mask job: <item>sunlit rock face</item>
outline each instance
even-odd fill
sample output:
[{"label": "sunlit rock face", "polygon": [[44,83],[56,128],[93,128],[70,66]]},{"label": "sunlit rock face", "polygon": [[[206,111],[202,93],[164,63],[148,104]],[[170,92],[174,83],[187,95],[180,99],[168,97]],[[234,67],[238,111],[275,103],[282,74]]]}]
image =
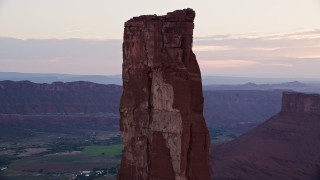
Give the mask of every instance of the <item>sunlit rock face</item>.
[{"label": "sunlit rock face", "polygon": [[210,140],[203,114],[203,96],[200,70],[192,49],[193,33],[195,13],[191,8],[168,13],[164,16],[148,15],[133,18],[125,23],[123,49],[123,93],[120,105],[120,128],[124,143],[124,147],[120,170],[118,176],[118,180],[141,179],[164,179],[177,180],[210,179],[209,157],[210,147]]}]

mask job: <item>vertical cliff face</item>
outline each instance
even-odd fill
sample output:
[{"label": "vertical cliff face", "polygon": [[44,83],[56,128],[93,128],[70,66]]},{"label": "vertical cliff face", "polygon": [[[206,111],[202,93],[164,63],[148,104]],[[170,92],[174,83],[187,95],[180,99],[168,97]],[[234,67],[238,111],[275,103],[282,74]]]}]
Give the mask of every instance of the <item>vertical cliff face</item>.
[{"label": "vertical cliff face", "polygon": [[283,93],[282,102],[282,112],[288,112],[305,113],[320,114],[320,95],[318,94],[307,94],[291,92],[285,92]]},{"label": "vertical cliff face", "polygon": [[195,12],[190,8],[169,13],[165,16],[148,15],[133,18],[125,23],[123,49],[123,93],[120,105],[120,128],[124,143],[124,148],[118,180],[135,179],[166,179],[184,180],[191,179],[210,179],[209,168],[209,159],[210,139],[203,115],[203,100],[200,70],[195,56],[192,51],[192,46]]}]

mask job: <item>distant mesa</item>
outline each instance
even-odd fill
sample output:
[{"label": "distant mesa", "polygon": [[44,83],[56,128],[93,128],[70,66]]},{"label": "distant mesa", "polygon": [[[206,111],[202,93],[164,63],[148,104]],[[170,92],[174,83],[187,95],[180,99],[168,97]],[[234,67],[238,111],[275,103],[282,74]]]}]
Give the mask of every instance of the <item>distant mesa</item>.
[{"label": "distant mesa", "polygon": [[51,114],[82,114],[105,113],[109,113],[118,114],[118,103],[122,92],[121,86],[115,85],[106,85],[89,82],[81,81],[65,83],[61,82],[55,82],[51,84],[47,84],[45,83],[39,84],[28,81],[0,81],[0,114],[14,114],[27,115],[36,114],[40,115]]},{"label": "distant mesa", "polygon": [[120,106],[120,127],[124,143],[124,148],[118,180],[127,180],[131,179],[148,180],[164,179],[169,180],[194,180],[199,179],[210,180],[209,156],[210,150],[210,138],[203,115],[203,100],[201,76],[199,67],[192,49],[193,33],[195,13],[192,9],[185,9],[171,12],[164,16],[150,15],[135,17],[125,23],[123,49],[123,93]]},{"label": "distant mesa", "polygon": [[282,110],[270,119],[248,133],[241,136],[235,140],[221,145],[214,148],[212,153],[213,158],[212,161],[213,179],[217,180],[238,179],[255,180],[259,179],[268,180],[320,180],[320,94],[307,94],[292,92],[284,92],[282,100]]},{"label": "distant mesa", "polygon": [[298,113],[315,114],[319,114],[320,116],[320,94],[307,94],[291,92],[285,92],[283,93],[282,106],[282,112],[293,112]]},{"label": "distant mesa", "polygon": [[35,131],[44,132],[70,132],[76,129],[110,130],[114,130],[118,128],[119,115],[118,111],[119,107],[119,101],[122,91],[122,87],[117,85],[106,85],[80,81],[67,83],[58,82],[50,84],[39,84],[28,81],[0,81],[0,138],[6,137],[25,136],[29,136],[31,132]]}]

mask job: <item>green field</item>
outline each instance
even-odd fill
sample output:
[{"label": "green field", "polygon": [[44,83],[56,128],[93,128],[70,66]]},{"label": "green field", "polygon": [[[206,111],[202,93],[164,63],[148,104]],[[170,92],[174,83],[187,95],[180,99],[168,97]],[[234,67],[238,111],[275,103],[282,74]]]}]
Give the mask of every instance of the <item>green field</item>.
[{"label": "green field", "polygon": [[107,145],[101,146],[96,146],[98,145],[92,146],[86,146],[82,151],[83,154],[88,155],[100,155],[102,154],[107,155],[111,155],[115,156],[116,155],[120,155],[122,153],[123,145],[121,144],[117,145],[111,145],[105,146]]}]

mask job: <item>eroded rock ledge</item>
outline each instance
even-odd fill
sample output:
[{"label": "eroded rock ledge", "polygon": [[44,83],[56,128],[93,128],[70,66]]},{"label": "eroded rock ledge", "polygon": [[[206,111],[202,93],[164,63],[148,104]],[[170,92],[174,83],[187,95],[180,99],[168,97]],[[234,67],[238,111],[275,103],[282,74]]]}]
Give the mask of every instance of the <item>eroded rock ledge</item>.
[{"label": "eroded rock ledge", "polygon": [[282,112],[289,112],[302,113],[315,114],[319,114],[320,116],[320,95],[318,94],[307,94],[295,92],[285,92],[283,93],[282,102]]},{"label": "eroded rock ledge", "polygon": [[120,105],[120,128],[124,143],[124,148],[118,180],[139,179],[143,180],[156,179],[180,180],[203,179],[210,179],[209,166],[210,139],[203,115],[203,101],[201,77],[199,67],[192,49],[193,33],[195,13],[192,9],[185,9],[169,13],[165,16],[148,15],[133,18],[125,23],[123,49],[123,93]]}]

